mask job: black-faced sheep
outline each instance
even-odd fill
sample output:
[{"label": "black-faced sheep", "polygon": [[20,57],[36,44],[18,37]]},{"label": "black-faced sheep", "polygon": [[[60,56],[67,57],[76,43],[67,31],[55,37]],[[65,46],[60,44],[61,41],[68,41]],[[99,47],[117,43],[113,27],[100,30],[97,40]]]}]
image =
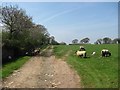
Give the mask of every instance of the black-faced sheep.
[{"label": "black-faced sheep", "polygon": [[85,50],[84,46],[80,46],[80,50],[78,51],[85,51]]},{"label": "black-faced sheep", "polygon": [[111,56],[111,55],[110,51],[106,49],[102,49],[101,52],[102,57],[107,57]]},{"label": "black-faced sheep", "polygon": [[86,51],[78,51],[80,50],[76,51],[76,55],[82,57],[86,58]]}]

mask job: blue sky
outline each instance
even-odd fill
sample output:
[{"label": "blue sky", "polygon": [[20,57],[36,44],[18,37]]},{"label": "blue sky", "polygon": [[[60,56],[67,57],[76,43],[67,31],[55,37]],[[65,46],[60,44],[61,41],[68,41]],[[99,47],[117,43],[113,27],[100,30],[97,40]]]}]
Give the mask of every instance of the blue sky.
[{"label": "blue sky", "polygon": [[[108,37],[113,38],[117,38],[118,36],[118,3],[116,2],[55,2],[44,2],[46,3],[40,2],[22,2],[24,3],[19,2],[16,2],[12,3],[6,3],[8,4],[16,4],[21,8],[25,9],[27,14],[30,16],[32,16],[33,20],[35,23],[44,25],[47,29],[51,36],[55,36],[55,38],[58,42],[62,42],[63,41],[67,43],[71,43],[73,39],[78,39],[79,41],[84,38],[86,37],[90,38],[90,42],[93,43],[98,39],[101,38]],[[5,4],[5,3],[3,4],[4,6]]]}]

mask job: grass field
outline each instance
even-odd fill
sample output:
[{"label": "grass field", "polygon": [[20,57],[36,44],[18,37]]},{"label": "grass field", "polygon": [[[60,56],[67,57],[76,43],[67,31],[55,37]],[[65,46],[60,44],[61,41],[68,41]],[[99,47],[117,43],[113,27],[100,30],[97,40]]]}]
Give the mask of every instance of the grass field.
[{"label": "grass field", "polygon": [[8,76],[15,70],[16,70],[21,67],[24,63],[28,61],[29,58],[30,60],[30,57],[28,56],[24,56],[26,57],[22,57],[18,59],[13,62],[8,63],[2,66],[2,69],[0,71],[0,78],[4,78]]},{"label": "grass field", "polygon": [[[105,44],[103,45],[84,45],[86,49],[87,53],[87,56],[91,57],[89,58],[81,58],[74,55],[75,51],[79,49],[79,45],[58,45],[54,46],[54,53],[58,58],[62,58],[63,56],[69,52],[69,54],[67,58],[66,59],[67,63],[70,64],[71,67],[75,69],[80,76],[82,84],[85,88],[117,88],[118,86],[118,45],[112,44]],[[106,48],[110,50],[112,54],[112,56],[110,57],[100,57],[100,53],[103,48]],[[97,53],[93,56],[91,56],[91,54],[94,51]]]}]

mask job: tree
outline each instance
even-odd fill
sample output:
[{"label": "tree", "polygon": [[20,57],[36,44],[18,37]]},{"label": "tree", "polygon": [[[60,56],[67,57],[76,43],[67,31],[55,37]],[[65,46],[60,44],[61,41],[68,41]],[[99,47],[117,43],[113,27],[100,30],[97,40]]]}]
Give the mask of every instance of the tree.
[{"label": "tree", "polygon": [[52,36],[49,38],[49,43],[52,44],[53,44],[54,40],[55,42],[55,38],[56,37]]},{"label": "tree", "polygon": [[73,41],[72,39],[72,44],[77,44],[78,43],[78,39],[74,39]]},{"label": "tree", "polygon": [[0,30],[0,48],[2,48],[2,32]]},{"label": "tree", "polygon": [[110,44],[112,42],[111,38],[107,37],[106,37],[104,38],[103,39],[103,44]]},{"label": "tree", "polygon": [[3,37],[2,42],[2,47],[4,47],[3,51],[8,48],[12,50],[14,54],[12,55],[19,55],[18,53],[22,51],[26,52],[27,51],[29,50],[30,51],[34,50],[35,48],[40,47],[46,44],[46,46],[49,42],[49,34],[46,28],[42,25],[33,23],[32,20],[32,18],[26,14],[25,10],[24,10],[20,8],[17,7],[19,6],[15,6],[9,5],[11,6],[5,6],[0,8],[1,9],[0,12],[0,18],[5,28],[3,29],[2,30]]},{"label": "tree", "polygon": [[95,40],[94,44],[98,44],[97,40],[96,42]]},{"label": "tree", "polygon": [[3,40],[2,41],[4,42],[2,42],[4,46],[2,47],[9,48],[10,48],[14,50],[14,51],[19,50],[22,48],[26,48],[25,47],[26,42],[25,44],[26,39],[29,37],[29,31],[32,26],[33,28],[33,25],[32,18],[28,16],[24,10],[20,8],[17,7],[19,6],[14,6],[10,5],[8,6],[4,6],[0,8],[1,9],[0,12],[1,19],[3,26],[4,24],[4,29],[2,29],[3,36]]},{"label": "tree", "polygon": [[118,38],[118,42],[120,45],[120,38]]},{"label": "tree", "polygon": [[31,44],[34,48],[37,47],[41,47],[41,46],[49,43],[48,39],[49,41],[49,33],[48,33],[46,28],[42,25],[34,25],[30,30],[30,34],[28,40],[30,44],[31,42]]},{"label": "tree", "polygon": [[59,43],[55,40],[53,40],[52,45],[59,45]]},{"label": "tree", "polygon": [[68,45],[64,42],[61,42],[58,44],[63,45]]},{"label": "tree", "polygon": [[56,41],[54,36],[50,36],[52,37],[49,37],[49,44],[53,45],[57,45],[60,44]]},{"label": "tree", "polygon": [[2,22],[5,26],[8,31],[9,29],[10,34],[9,32],[10,36],[8,37],[11,39],[12,38],[16,38],[16,40],[19,36],[19,32],[25,30],[29,30],[29,28],[31,28],[33,24],[32,22],[32,18],[26,15],[26,13],[23,9],[19,8],[17,7],[19,6],[15,6],[9,5],[11,6],[6,6],[2,7],[0,11],[1,15],[1,20]]},{"label": "tree", "polygon": [[120,38],[116,38],[114,39],[113,39],[112,43],[115,44],[116,44],[120,43]]},{"label": "tree", "polygon": [[89,43],[90,39],[89,38],[85,38],[81,40],[80,39],[80,43]]},{"label": "tree", "polygon": [[112,42],[113,44],[117,44],[118,43],[117,38],[113,39]]},{"label": "tree", "polygon": [[[48,44],[48,42],[49,34],[47,30],[44,26],[39,24],[37,25],[32,22],[32,18],[26,14],[25,10],[24,10],[20,8],[17,7],[19,6],[11,6],[13,5],[2,7],[1,12],[1,17],[2,15],[1,20],[2,22],[5,26],[7,30],[6,33],[9,33],[9,38],[7,37],[8,38],[3,40],[7,40],[6,42],[10,44],[13,44],[11,43],[15,44],[15,45],[9,45],[11,46],[15,46],[17,44],[18,42],[18,47],[21,48],[28,48],[29,46],[33,46],[30,48],[35,47],[37,47],[44,44]],[[16,41],[16,44],[14,42]]]},{"label": "tree", "polygon": [[96,44],[102,44],[103,42],[103,40],[101,39],[97,39]]}]

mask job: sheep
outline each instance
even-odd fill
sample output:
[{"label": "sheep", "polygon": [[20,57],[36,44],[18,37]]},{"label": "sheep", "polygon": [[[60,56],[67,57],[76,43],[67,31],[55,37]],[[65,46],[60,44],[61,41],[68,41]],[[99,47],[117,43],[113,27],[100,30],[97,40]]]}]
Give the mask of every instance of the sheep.
[{"label": "sheep", "polygon": [[102,49],[101,52],[102,57],[107,57],[111,56],[111,55],[110,51],[106,49]]},{"label": "sheep", "polygon": [[12,58],[12,56],[8,56],[8,59],[11,60]]},{"label": "sheep", "polygon": [[35,49],[32,53],[34,56],[39,54],[40,53],[40,49]]},{"label": "sheep", "polygon": [[95,55],[96,53],[97,52],[92,52],[92,55]]},{"label": "sheep", "polygon": [[24,53],[27,55],[28,55],[28,52]]},{"label": "sheep", "polygon": [[80,46],[80,50],[78,51],[85,51],[85,50],[84,46]]},{"label": "sheep", "polygon": [[76,51],[76,55],[82,57],[84,57],[85,59],[86,55],[86,51],[78,51],[80,50]]}]

